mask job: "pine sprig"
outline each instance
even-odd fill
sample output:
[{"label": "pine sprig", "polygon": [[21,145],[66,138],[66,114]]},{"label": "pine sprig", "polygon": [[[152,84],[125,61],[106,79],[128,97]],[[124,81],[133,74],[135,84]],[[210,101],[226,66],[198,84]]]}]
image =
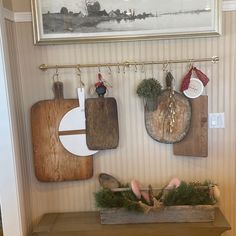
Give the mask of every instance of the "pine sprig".
[{"label": "pine sprig", "polygon": [[99,191],[94,194],[95,198],[96,206],[100,208],[110,208],[123,207],[123,200],[122,193],[114,193],[109,189],[103,188],[105,189],[103,189]]},{"label": "pine sprig", "polygon": [[179,187],[169,191],[165,196],[163,202],[165,206],[184,205],[211,205],[215,204],[209,193],[209,189],[207,188],[202,188],[203,184],[199,183],[191,183],[187,184],[187,183],[182,181]]},{"label": "pine sprig", "polygon": [[[211,205],[215,204],[215,200],[213,198],[210,193],[210,189],[209,188],[210,182],[205,181],[204,183],[197,182],[187,183],[182,181],[179,187],[171,190],[166,191],[166,190],[161,191],[159,195],[155,197],[157,200],[161,200],[164,206],[189,205]],[[96,206],[99,208],[125,208],[130,211],[143,211],[143,209],[139,203],[140,201],[148,206],[149,204],[144,198],[138,199],[135,195],[131,190],[127,191],[119,192],[112,192],[110,189],[104,188],[94,194],[95,198]],[[127,186],[122,187],[128,187]]]},{"label": "pine sprig", "polygon": [[113,192],[109,189],[104,188],[94,194],[95,198],[96,206],[99,208],[119,208],[123,207],[129,210],[131,210],[140,211],[141,209],[139,203],[138,205],[138,200],[132,191],[118,192]]}]

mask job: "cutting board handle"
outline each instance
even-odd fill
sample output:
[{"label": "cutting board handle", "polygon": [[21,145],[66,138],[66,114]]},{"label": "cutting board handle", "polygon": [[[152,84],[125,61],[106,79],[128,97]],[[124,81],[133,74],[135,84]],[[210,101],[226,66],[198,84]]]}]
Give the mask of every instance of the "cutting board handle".
[{"label": "cutting board handle", "polygon": [[55,82],[54,82],[53,86],[54,98],[55,100],[64,99],[63,90],[63,83],[59,81]]}]

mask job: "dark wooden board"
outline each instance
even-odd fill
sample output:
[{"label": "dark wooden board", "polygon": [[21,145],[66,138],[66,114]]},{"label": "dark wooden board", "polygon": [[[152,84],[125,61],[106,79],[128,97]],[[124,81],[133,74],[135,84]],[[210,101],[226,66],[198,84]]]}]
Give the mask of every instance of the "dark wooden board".
[{"label": "dark wooden board", "polygon": [[119,140],[119,132],[118,121],[117,104],[115,98],[105,98],[101,97],[99,98],[92,98],[86,99],[85,104],[86,128],[86,140],[88,148],[92,150],[99,150],[112,149],[117,148]]},{"label": "dark wooden board", "polygon": [[185,138],[180,142],[173,145],[173,151],[174,155],[190,156],[203,157],[207,157],[208,155],[208,97],[206,96],[201,96],[199,97],[191,100],[192,106],[192,119],[190,128],[189,132]]},{"label": "dark wooden board", "polygon": [[32,138],[33,150],[35,173],[38,180],[45,182],[77,180],[89,179],[93,174],[93,156],[81,157],[75,156],[66,150],[62,145],[59,139],[58,130],[59,125],[62,118],[68,111],[80,105],[77,99],[63,99],[62,97],[52,100],[40,101],[32,106],[31,111],[31,120]]},{"label": "dark wooden board", "polygon": [[168,132],[169,128],[168,123],[168,112],[167,114],[169,103],[169,95],[170,91],[168,90],[163,91],[161,95],[157,99],[157,109],[153,111],[148,111],[146,107],[145,112],[145,121],[146,129],[149,135],[154,139],[159,142],[164,143],[173,143],[178,142],[184,138],[188,132],[190,126],[191,118],[191,105],[189,100],[181,94],[177,92],[174,93],[175,103],[176,108],[175,111],[176,112],[175,117],[175,124],[172,133]]}]

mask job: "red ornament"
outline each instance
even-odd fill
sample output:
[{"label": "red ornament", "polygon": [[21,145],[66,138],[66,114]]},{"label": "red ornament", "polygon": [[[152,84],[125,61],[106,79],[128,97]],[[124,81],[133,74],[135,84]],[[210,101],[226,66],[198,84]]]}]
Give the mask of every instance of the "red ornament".
[{"label": "red ornament", "polygon": [[107,88],[104,84],[104,79],[103,81],[101,73],[98,73],[98,81],[99,82],[95,83],[96,91],[99,97],[103,97],[105,94],[107,90]]},{"label": "red ornament", "polygon": [[183,81],[181,85],[181,90],[180,88],[181,92],[182,92],[188,89],[190,83],[191,75],[192,77],[193,66],[185,76],[184,75]]},{"label": "red ornament", "polygon": [[181,92],[182,92],[188,89],[189,87],[191,77],[193,72],[195,73],[198,79],[202,82],[205,87],[209,81],[209,78],[201,71],[195,67],[192,67],[185,76],[184,75],[183,81],[181,85],[181,90],[180,88]]},{"label": "red ornament", "polygon": [[101,73],[98,73],[98,81],[99,82],[95,83],[95,86],[96,88],[100,86],[105,86],[106,87],[104,84]]},{"label": "red ornament", "polygon": [[193,68],[195,69],[193,69],[197,76],[200,81],[201,79],[201,81],[205,87],[209,81],[209,79],[203,72],[199,70],[195,67]]}]

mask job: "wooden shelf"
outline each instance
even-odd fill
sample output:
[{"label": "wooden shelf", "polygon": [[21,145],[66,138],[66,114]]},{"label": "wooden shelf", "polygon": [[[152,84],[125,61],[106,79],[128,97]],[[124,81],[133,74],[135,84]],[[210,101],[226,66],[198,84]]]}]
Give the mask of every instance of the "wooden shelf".
[{"label": "wooden shelf", "polygon": [[31,236],[121,236],[119,235],[126,236],[134,235],[137,236],[171,236],[219,236],[224,232],[231,229],[230,225],[225,218],[220,210],[216,207],[215,217],[215,221],[207,223],[166,223],[144,224],[115,225],[100,225],[100,219],[99,212],[88,212],[66,213],[52,213],[44,215],[39,223],[32,232]]}]

